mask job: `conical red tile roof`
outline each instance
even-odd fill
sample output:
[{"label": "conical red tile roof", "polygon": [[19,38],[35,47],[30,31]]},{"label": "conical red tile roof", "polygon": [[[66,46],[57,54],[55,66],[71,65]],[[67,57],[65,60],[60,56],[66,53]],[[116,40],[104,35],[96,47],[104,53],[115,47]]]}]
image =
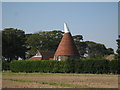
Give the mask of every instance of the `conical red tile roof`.
[{"label": "conical red tile roof", "polygon": [[78,50],[77,49],[75,45],[72,37],[70,32],[67,32],[66,34],[65,32],[60,43],[56,51],[54,56],[79,56]]}]

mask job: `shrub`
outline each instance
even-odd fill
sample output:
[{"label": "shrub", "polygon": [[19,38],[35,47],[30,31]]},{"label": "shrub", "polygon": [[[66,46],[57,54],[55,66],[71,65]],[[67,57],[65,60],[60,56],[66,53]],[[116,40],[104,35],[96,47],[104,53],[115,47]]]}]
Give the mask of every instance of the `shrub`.
[{"label": "shrub", "polygon": [[65,71],[68,73],[74,73],[75,71],[75,63],[76,59],[71,58],[73,59],[68,59],[65,61],[67,66],[66,67],[67,70]]},{"label": "shrub", "polygon": [[95,61],[94,59],[94,63],[93,67],[94,71],[93,69],[94,73],[102,74],[105,73],[109,73],[109,61],[107,60],[99,60]]},{"label": "shrub", "polygon": [[105,73],[109,73],[109,68],[108,64],[109,66],[109,61],[105,60],[93,60],[89,59],[85,60],[75,59],[69,59],[68,61],[67,59],[68,68],[67,66],[68,72],[70,72],[75,73],[73,72],[78,73],[101,73],[99,74]]},{"label": "shrub", "polygon": [[2,61],[2,70],[10,70],[10,62],[3,60]]},{"label": "shrub", "polygon": [[10,64],[11,71],[14,72],[40,72],[49,73],[53,73],[66,72],[66,68],[65,70],[66,66],[66,63],[63,61],[56,61],[42,60],[31,60],[19,61],[15,60],[17,61],[12,61]]},{"label": "shrub", "polygon": [[111,73],[115,74],[119,73],[117,74],[120,74],[119,63],[120,65],[120,60],[113,60],[109,62],[110,69]]},{"label": "shrub", "polygon": [[74,68],[75,73],[83,73],[84,71],[83,67],[84,65],[84,61],[80,60],[81,59],[76,59],[74,65],[75,63]]},{"label": "shrub", "polygon": [[65,61],[60,61],[44,60],[28,60],[18,61],[16,60],[11,62],[10,64],[10,68],[12,72],[37,72],[52,73],[86,73],[101,74],[105,74],[109,73],[118,74],[120,73],[120,69],[118,67],[119,64],[118,64],[120,61],[118,60],[109,61],[107,60],[93,60],[91,59],[87,60],[73,59],[69,59]]}]

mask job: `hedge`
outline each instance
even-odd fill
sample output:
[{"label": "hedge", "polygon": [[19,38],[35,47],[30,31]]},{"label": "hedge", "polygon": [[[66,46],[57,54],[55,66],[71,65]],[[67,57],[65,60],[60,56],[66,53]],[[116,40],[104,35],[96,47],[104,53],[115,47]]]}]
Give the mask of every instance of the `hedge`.
[{"label": "hedge", "polygon": [[66,72],[65,67],[66,69],[66,65],[64,64],[67,64],[63,62],[65,61],[58,62],[60,61],[56,61],[42,60],[26,60],[22,61],[24,60],[19,61],[15,60],[17,61],[12,61],[10,65],[10,68],[12,72],[37,72],[52,73],[57,73],[61,72],[59,73]]},{"label": "hedge", "polygon": [[85,73],[94,73],[98,74],[109,73],[109,61],[107,60],[86,60],[85,62],[84,60],[83,71]]},{"label": "hedge", "polygon": [[44,60],[19,60],[21,61],[16,60],[11,62],[10,64],[10,68],[12,72],[37,72],[52,73],[86,73],[101,74],[109,74],[107,73],[119,74],[120,72],[119,67],[118,69],[120,61],[118,60],[109,61],[107,60],[85,60],[73,59],[69,59],[65,61],[60,61]]},{"label": "hedge", "polygon": [[2,70],[10,70],[10,62],[4,60],[0,60],[2,61]]},{"label": "hedge", "polygon": [[110,61],[109,65],[110,63],[109,67],[110,65],[110,69],[111,73],[118,74],[120,74],[120,60],[113,60],[111,61]]}]

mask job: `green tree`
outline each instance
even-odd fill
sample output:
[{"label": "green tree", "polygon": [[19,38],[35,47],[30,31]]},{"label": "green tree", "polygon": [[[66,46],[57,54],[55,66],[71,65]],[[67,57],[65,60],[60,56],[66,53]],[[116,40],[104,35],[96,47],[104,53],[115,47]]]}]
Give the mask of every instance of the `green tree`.
[{"label": "green tree", "polygon": [[76,35],[74,36],[73,37],[74,41],[77,42],[81,42],[79,41],[83,40],[83,36],[81,35]]},{"label": "green tree", "polygon": [[118,48],[116,52],[118,53],[118,59],[120,59],[120,34],[119,37],[116,41],[117,41]]},{"label": "green tree", "polygon": [[28,51],[28,55],[29,53],[28,57],[29,57],[35,54],[36,52],[36,50],[40,49],[38,50],[50,51],[48,50],[52,51],[55,51],[56,50],[63,35],[63,33],[64,32],[55,30],[53,31],[46,31],[33,34],[29,35],[28,34],[26,38],[27,38],[26,44],[29,50]]},{"label": "green tree", "polygon": [[59,44],[59,42],[60,42],[63,35],[63,32],[62,31],[52,30],[54,31],[50,31],[46,32],[48,31],[44,32],[39,32],[39,35],[42,37],[39,37],[43,40],[41,44],[41,48],[39,49],[49,50],[53,50],[54,52],[57,48]]},{"label": "green tree", "polygon": [[109,48],[107,49],[104,44],[94,42],[90,41],[83,41],[83,36],[81,35],[77,35],[73,36],[73,38],[79,52],[81,58],[85,57],[92,58],[101,58],[105,55],[114,54],[114,50],[111,48]]},{"label": "green tree", "polygon": [[107,49],[104,44],[97,43],[90,41],[86,41],[87,47],[87,51],[86,51],[88,55],[88,58],[103,58],[104,55],[108,55],[109,54],[114,53],[112,48]]},{"label": "green tree", "polygon": [[28,36],[27,34],[26,39],[27,39],[26,42],[27,51],[26,54],[26,58],[31,57],[33,54],[34,56],[37,50],[40,46],[40,42],[41,44],[40,39],[40,35],[38,34],[32,34]]},{"label": "green tree", "polygon": [[7,28],[3,30],[2,33],[2,54],[3,58],[9,61],[14,60],[12,59],[16,59],[16,61],[19,57],[25,59],[25,53],[26,49],[25,44],[25,34],[23,30],[20,30],[12,28]]},{"label": "green tree", "polygon": [[112,48],[108,48],[107,50],[107,54],[110,55],[110,54],[114,54],[114,50]]},{"label": "green tree", "polygon": [[81,35],[77,35],[73,36],[74,41],[79,53],[81,58],[84,57],[84,56],[86,53],[87,44],[83,41],[83,36]]}]

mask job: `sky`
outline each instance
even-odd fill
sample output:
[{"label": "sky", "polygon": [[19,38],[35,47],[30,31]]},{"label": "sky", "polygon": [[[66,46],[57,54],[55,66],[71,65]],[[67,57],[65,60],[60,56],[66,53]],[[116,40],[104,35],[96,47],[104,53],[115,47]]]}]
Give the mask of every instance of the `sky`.
[{"label": "sky", "polygon": [[[120,23],[120,1],[118,3],[118,23]],[[118,26],[118,35],[120,35],[120,24]]]},{"label": "sky", "polygon": [[0,2],[0,31],[2,28],[2,2]]},{"label": "sky", "polygon": [[33,33],[41,31],[61,30],[63,30],[63,24],[66,23],[67,23],[68,26],[70,31],[71,31],[72,35],[83,35],[84,42],[85,41],[93,41],[95,42],[104,44],[107,48],[113,48],[116,52],[117,47],[116,40],[118,37],[118,3],[116,2],[3,2],[2,5],[2,28],[15,28],[24,30],[27,33]]}]

